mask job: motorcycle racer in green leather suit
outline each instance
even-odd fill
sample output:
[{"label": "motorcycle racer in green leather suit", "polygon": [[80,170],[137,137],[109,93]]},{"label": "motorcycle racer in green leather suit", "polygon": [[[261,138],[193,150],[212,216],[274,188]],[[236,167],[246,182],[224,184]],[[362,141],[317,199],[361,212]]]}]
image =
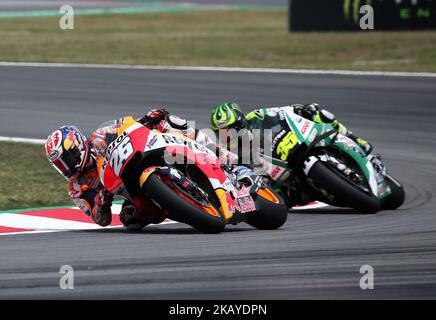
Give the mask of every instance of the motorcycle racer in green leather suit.
[{"label": "motorcycle racer in green leather suit", "polygon": [[[275,129],[279,130],[282,128],[276,128],[279,124],[279,107],[257,109],[252,111],[245,115],[242,112],[240,107],[235,103],[225,103],[216,107],[213,111],[211,117],[211,126],[212,130],[217,131],[220,129],[232,129],[239,130],[246,129],[249,131],[255,129],[272,129],[274,134]],[[342,134],[347,136],[359,144],[363,149],[367,155],[371,153],[372,149],[372,145],[365,140],[353,134],[350,130],[337,120],[334,114],[324,109],[321,109],[317,103],[310,104],[295,104],[291,105],[298,114],[304,118],[311,120],[318,123],[329,123]]]},{"label": "motorcycle racer in green leather suit", "polygon": [[[210,120],[212,129],[220,140],[221,144],[237,154],[239,158],[236,166],[233,171],[237,177],[239,171],[247,173],[247,166],[257,174],[266,176],[261,167],[256,165],[254,158],[255,156],[251,154],[253,147],[251,143],[247,143],[247,140],[253,141],[253,132],[260,131],[260,153],[264,152],[262,143],[263,139],[263,133],[267,129],[271,130],[272,138],[279,133],[282,129],[281,121],[279,113],[281,108],[277,107],[256,109],[244,115],[239,105],[235,103],[223,103],[215,108],[212,112]],[[334,114],[322,108],[315,102],[310,104],[294,104],[290,106],[294,108],[294,111],[302,117],[318,123],[330,124],[340,133],[347,136],[360,145],[368,156],[372,150],[372,145],[365,140],[357,136],[341,123],[336,118]],[[234,132],[238,132],[237,137],[227,133],[234,128]],[[280,186],[273,186],[280,194]],[[240,137],[247,137],[247,139],[242,139]],[[227,141],[227,146],[224,142],[222,141]],[[247,154],[249,160],[247,162]]]}]

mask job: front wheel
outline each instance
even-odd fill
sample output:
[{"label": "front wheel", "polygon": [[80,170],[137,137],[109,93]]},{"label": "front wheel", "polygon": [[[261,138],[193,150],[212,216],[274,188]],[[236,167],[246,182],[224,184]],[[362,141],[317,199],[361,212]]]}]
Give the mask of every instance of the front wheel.
[{"label": "front wheel", "polygon": [[286,222],[288,214],[288,210],[286,205],[283,199],[275,192],[270,188],[270,187],[266,187],[258,190],[257,194],[254,196],[257,210],[253,213],[249,213],[246,219],[246,222],[257,229],[272,230],[280,228]]},{"label": "front wheel", "polygon": [[353,208],[363,213],[375,213],[380,210],[380,202],[378,198],[364,191],[350,181],[329,169],[325,164],[318,160],[311,168],[308,175],[313,181],[317,188],[326,191],[330,195],[326,198],[331,198],[329,202],[334,205]]},{"label": "front wheel", "polygon": [[404,203],[405,199],[405,192],[403,186],[397,181],[392,177],[390,175],[386,175],[385,180],[391,189],[391,193],[387,198],[382,200],[382,209],[387,210],[394,210],[401,206]]},{"label": "front wheel", "polygon": [[200,204],[191,198],[179,188],[172,184],[171,180],[164,182],[157,174],[151,174],[142,187],[144,192],[164,209],[168,210],[170,219],[190,225],[196,229],[205,233],[217,233],[221,232],[225,229],[226,223],[220,212],[209,203],[205,204]]}]

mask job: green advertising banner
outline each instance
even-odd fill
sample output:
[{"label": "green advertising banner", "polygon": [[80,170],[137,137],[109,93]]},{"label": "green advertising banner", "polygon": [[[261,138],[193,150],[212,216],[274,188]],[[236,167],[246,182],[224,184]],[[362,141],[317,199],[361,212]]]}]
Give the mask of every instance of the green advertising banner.
[{"label": "green advertising banner", "polygon": [[413,29],[436,29],[436,0],[290,0],[289,7],[289,27],[291,31],[354,30],[361,30],[365,22],[372,21],[374,30]]}]

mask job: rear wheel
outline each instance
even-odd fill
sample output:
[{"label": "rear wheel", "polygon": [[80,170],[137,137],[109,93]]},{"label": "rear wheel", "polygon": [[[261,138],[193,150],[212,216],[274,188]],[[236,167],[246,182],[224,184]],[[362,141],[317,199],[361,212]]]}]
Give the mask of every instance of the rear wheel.
[{"label": "rear wheel", "polygon": [[353,208],[363,213],[375,213],[380,210],[380,202],[378,198],[366,192],[350,181],[349,181],[344,177],[328,168],[325,164],[318,160],[312,167],[309,172],[308,175],[313,181],[317,188],[326,191],[328,194],[327,198],[333,197],[330,199],[329,203],[334,205]]},{"label": "rear wheel", "polygon": [[255,197],[257,211],[253,213],[249,213],[246,220],[247,223],[256,228],[259,229],[271,230],[280,228],[286,222],[288,214],[288,210],[286,205],[283,199],[274,191],[270,187],[266,187],[259,190]]},{"label": "rear wheel", "polygon": [[208,202],[199,203],[178,187],[169,180],[163,181],[157,174],[152,174],[143,185],[143,190],[146,194],[163,208],[169,212],[169,218],[176,221],[185,223],[205,233],[218,233],[224,230],[226,223],[220,212],[213,205]]}]

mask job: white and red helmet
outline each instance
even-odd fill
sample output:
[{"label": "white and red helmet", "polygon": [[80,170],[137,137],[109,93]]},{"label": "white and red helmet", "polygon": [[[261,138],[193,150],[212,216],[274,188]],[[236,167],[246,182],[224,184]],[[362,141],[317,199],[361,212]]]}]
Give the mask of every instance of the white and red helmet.
[{"label": "white and red helmet", "polygon": [[158,131],[164,133],[179,133],[189,138],[194,139],[195,139],[195,135],[196,133],[194,129],[195,128],[190,127],[188,124],[187,120],[174,115],[170,115],[160,122],[158,126]]},{"label": "white and red helmet", "polygon": [[63,126],[51,134],[46,140],[45,147],[46,154],[49,161],[55,168],[58,172],[68,180],[77,173],[83,172],[88,161],[89,157],[89,146],[86,138],[77,127],[68,125],[69,126]]}]

